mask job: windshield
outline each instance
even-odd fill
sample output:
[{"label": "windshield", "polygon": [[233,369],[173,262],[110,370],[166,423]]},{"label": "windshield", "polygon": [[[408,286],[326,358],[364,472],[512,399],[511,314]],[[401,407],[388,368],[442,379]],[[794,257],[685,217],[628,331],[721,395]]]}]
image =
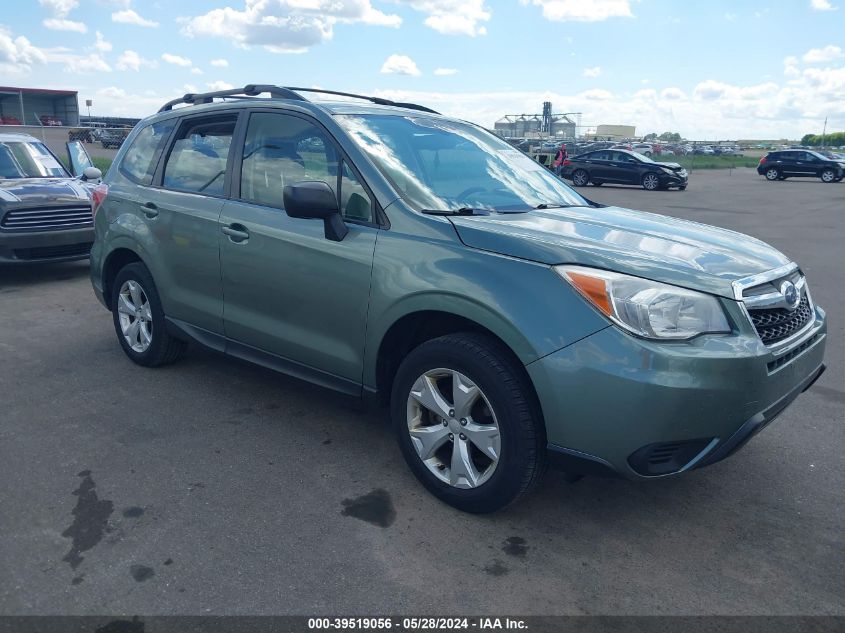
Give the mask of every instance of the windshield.
[{"label": "windshield", "polygon": [[636,151],[628,152],[642,162],[649,163],[654,163],[656,162],[649,157]]},{"label": "windshield", "polygon": [[454,210],[469,208],[500,212],[522,212],[542,206],[588,206],[588,202],[539,164],[497,137],[470,124],[421,115],[344,115],[337,120],[394,185],[406,201],[419,210]]},{"label": "windshield", "polygon": [[41,142],[27,141],[5,141],[0,143],[0,177],[9,178],[68,177],[67,172],[48,149]]}]

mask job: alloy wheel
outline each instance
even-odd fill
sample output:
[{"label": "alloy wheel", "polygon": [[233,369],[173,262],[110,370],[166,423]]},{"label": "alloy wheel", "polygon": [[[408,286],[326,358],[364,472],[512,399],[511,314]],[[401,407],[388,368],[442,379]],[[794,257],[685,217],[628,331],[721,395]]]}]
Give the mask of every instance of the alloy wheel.
[{"label": "alloy wheel", "polygon": [[769,169],[766,173],[766,178],[769,180],[775,180],[779,177],[779,173],[778,170],[774,169]]},{"label": "alloy wheel", "polygon": [[826,183],[834,182],[835,178],[835,173],[831,170],[825,170],[821,175],[821,180]]},{"label": "alloy wheel", "polygon": [[124,282],[121,287],[118,298],[118,313],[120,328],[125,340],[132,350],[139,353],[145,352],[152,342],[153,328],[151,309],[147,295],[142,286],[136,281],[130,279]]},{"label": "alloy wheel", "polygon": [[407,424],[412,443],[419,457],[433,475],[443,482],[457,488],[476,488],[489,480],[499,463],[501,447],[500,431],[496,416],[485,394],[470,378],[455,370],[440,368],[425,372],[414,382],[407,400]]},{"label": "alloy wheel", "polygon": [[588,175],[582,170],[577,171],[573,177],[573,181],[576,186],[585,186],[588,182]]},{"label": "alloy wheel", "polygon": [[659,184],[659,180],[657,176],[653,174],[647,174],[643,180],[643,185],[645,189],[649,190],[653,190],[658,188]]}]

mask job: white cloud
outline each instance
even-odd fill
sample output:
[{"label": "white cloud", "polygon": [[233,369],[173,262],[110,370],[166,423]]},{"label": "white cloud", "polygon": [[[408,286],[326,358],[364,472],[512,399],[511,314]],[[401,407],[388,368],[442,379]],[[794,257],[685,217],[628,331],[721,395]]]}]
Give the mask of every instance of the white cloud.
[{"label": "white cloud", "polygon": [[478,23],[489,21],[492,13],[484,6],[484,0],[405,0],[415,10],[428,14],[424,24],[442,34],[449,35],[464,35],[473,36],[486,34],[486,27]]},{"label": "white cloud", "polygon": [[199,91],[198,87],[192,84],[187,84],[187,83],[183,85],[184,92],[190,94],[194,94],[199,93]]},{"label": "white cloud", "polygon": [[233,85],[227,82],[221,80],[217,80],[219,81],[210,82],[206,84],[208,88],[212,91],[219,91],[233,89],[234,87]]},{"label": "white cloud", "polygon": [[589,101],[608,101],[614,99],[614,95],[609,91],[602,89],[592,89],[580,93],[580,97]]},{"label": "white cloud", "polygon": [[728,12],[727,11],[724,15],[724,19],[728,21],[732,22],[736,21],[737,17],[738,17],[736,13]]},{"label": "white cloud", "polygon": [[117,23],[130,24],[145,27],[158,27],[160,23],[146,19],[139,15],[136,11],[127,8],[123,10],[111,13],[111,20]]},{"label": "white cloud", "polygon": [[668,101],[678,101],[686,99],[686,94],[680,89],[676,87],[670,87],[665,89],[660,92],[660,99]]},{"label": "white cloud", "polygon": [[39,4],[47,9],[53,16],[42,21],[42,23],[47,29],[61,31],[67,31],[83,33],[87,32],[87,27],[84,23],[67,19],[68,14],[78,6],[78,0],[39,0]]},{"label": "white cloud", "polygon": [[828,45],[823,48],[812,49],[803,55],[802,60],[806,63],[820,63],[829,62],[840,58],[845,57],[845,53],[840,46]]},{"label": "white cloud", "polygon": [[193,67],[192,69],[191,67],[191,74],[198,75],[200,75],[204,74],[202,70],[201,69],[197,67]]},{"label": "white cloud", "polygon": [[95,49],[101,52],[107,52],[111,51],[113,47],[110,42],[106,41],[104,37],[100,31],[96,31],[95,35],[96,39],[94,46]]},{"label": "white cloud", "polygon": [[42,21],[42,23],[47,29],[59,31],[67,31],[83,33],[87,33],[87,27],[84,23],[62,18],[49,18]]},{"label": "white cloud", "polygon": [[97,53],[92,53],[86,56],[81,56],[69,55],[65,67],[65,71],[77,74],[83,74],[111,72],[111,68],[107,62]]},{"label": "white cloud", "polygon": [[224,68],[229,66],[229,62],[225,59],[221,58],[217,59],[215,59],[211,60],[210,64],[215,67],[222,67]]},{"label": "white cloud", "polygon": [[386,59],[380,70],[381,74],[397,74],[415,76],[419,76],[421,73],[416,64],[410,57],[403,55],[393,54]]},{"label": "white cloud", "polygon": [[158,110],[161,105],[175,96],[173,95],[162,96],[150,91],[136,94],[129,92],[125,89],[113,86],[109,86],[96,91],[93,100],[98,112],[115,116],[146,116]]},{"label": "white cloud", "polygon": [[12,33],[4,26],[0,24],[0,72],[11,74],[21,74],[28,73],[31,69],[32,65],[43,64],[48,61],[45,52],[41,49],[31,44],[29,40],[23,36],[14,37]]},{"label": "white cloud", "polygon": [[784,59],[784,74],[787,76],[798,76],[801,74],[798,66],[799,62],[797,57],[793,56],[789,56]]},{"label": "white cloud", "polygon": [[810,4],[812,9],[819,11],[832,11],[837,9],[837,7],[831,4],[830,0],[811,0]]},{"label": "white cloud", "polygon": [[582,73],[584,77],[594,78],[599,77],[602,73],[602,68],[599,66],[589,68],[585,68]]},{"label": "white cloud", "polygon": [[262,46],[267,50],[277,53],[301,53],[307,51],[310,47],[331,39],[335,24],[362,24],[397,27],[402,23],[399,16],[382,13],[371,6],[370,0],[246,0],[243,10],[229,7],[212,10],[202,15],[178,19],[183,24],[182,33],[188,37],[207,36],[224,38],[241,47]]},{"label": "white cloud", "polygon": [[192,62],[190,59],[176,55],[168,53],[161,54],[161,59],[165,62],[169,64],[181,66],[188,67],[192,66]]},{"label": "white cloud", "polygon": [[519,0],[524,5],[530,4],[542,7],[542,13],[545,18],[552,21],[568,21],[591,22],[603,21],[615,17],[633,17],[629,0]]},{"label": "white cloud", "polygon": [[437,76],[449,76],[458,74],[459,70],[452,68],[436,68],[433,74]]},{"label": "white cloud", "polygon": [[158,63],[154,60],[143,59],[135,50],[125,50],[120,56],[116,63],[116,68],[119,70],[127,70],[140,71],[142,67],[151,68],[155,68]]}]

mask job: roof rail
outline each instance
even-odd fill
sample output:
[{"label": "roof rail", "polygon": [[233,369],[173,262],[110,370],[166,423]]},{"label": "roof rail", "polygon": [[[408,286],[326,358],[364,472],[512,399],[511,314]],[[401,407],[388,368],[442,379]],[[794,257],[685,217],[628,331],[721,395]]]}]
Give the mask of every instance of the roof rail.
[{"label": "roof rail", "polygon": [[161,112],[172,110],[173,106],[184,103],[194,105],[212,103],[215,98],[238,96],[247,96],[252,97],[257,96],[263,93],[270,93],[271,98],[280,98],[304,101],[306,100],[302,97],[289,89],[273,85],[269,85],[249,84],[242,88],[238,88],[204,93],[189,93],[180,98],[175,99],[168,102],[158,110]]},{"label": "roof rail", "polygon": [[205,93],[188,93],[179,98],[170,101],[160,108],[159,112],[171,111],[174,105],[185,104],[196,105],[210,103],[216,98],[235,97],[233,98],[255,97],[263,93],[269,93],[271,98],[309,101],[297,92],[309,92],[334,95],[362,99],[380,105],[406,108],[436,114],[440,114],[434,110],[418,104],[403,102],[396,102],[383,98],[315,88],[288,87],[260,84],[249,84],[244,87]]},{"label": "roof rail", "polygon": [[285,87],[289,90],[299,92],[309,92],[356,98],[366,100],[376,104],[416,110],[436,114],[441,114],[425,106],[407,102],[398,102],[378,97],[368,96],[351,93],[315,88]]}]

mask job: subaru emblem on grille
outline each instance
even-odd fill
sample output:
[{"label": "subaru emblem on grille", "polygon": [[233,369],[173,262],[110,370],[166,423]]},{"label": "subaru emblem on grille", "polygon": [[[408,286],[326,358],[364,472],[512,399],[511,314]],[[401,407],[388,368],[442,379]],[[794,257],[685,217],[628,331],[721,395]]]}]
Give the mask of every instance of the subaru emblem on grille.
[{"label": "subaru emblem on grille", "polygon": [[784,298],[784,302],[788,310],[795,310],[800,305],[801,299],[800,293],[796,287],[792,282],[787,280],[782,283],[780,287],[780,292]]}]

